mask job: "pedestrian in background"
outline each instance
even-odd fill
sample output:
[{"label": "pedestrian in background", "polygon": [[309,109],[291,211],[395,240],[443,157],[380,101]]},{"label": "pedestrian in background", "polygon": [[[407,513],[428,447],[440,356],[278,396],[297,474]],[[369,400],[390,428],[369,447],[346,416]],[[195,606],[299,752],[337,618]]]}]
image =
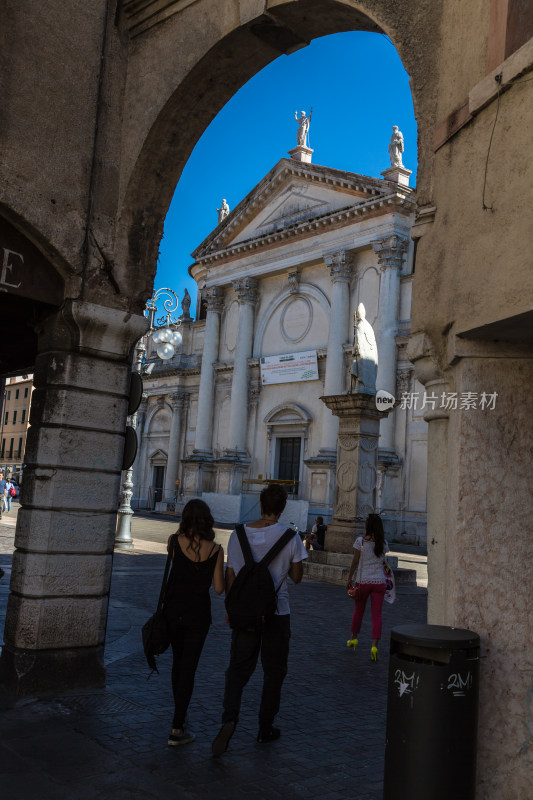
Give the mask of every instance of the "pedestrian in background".
[{"label": "pedestrian in background", "polygon": [[0,520],[3,514],[5,501],[6,491],[6,486],[7,482],[4,478],[4,474],[3,471],[0,471]]},{"label": "pedestrian in background", "polygon": [[327,530],[327,525],[324,524],[323,516],[317,516],[314,524],[312,528],[311,534],[307,534],[305,537],[305,547],[308,552],[312,546],[314,550],[323,551],[325,544],[325,534]]},{"label": "pedestrian in background", "polygon": [[384,560],[388,547],[381,518],[378,513],[369,515],[366,521],[366,529],[365,536],[356,538],[353,546],[355,551],[349,571],[347,586],[349,592],[352,588],[352,582],[355,574],[358,591],[354,597],[355,606],[351,626],[351,636],[347,643],[348,647],[356,648],[367,600],[370,596],[372,625],[372,634],[371,661],[378,661],[378,645],[382,631],[382,610],[386,588],[386,581],[384,571]]},{"label": "pedestrian in background", "polygon": [[169,538],[168,549],[172,554],[172,565],[165,593],[164,613],[168,628],[173,655],[172,686],[175,706],[172,729],[167,740],[170,747],[194,742],[195,736],[185,728],[186,717],[194,686],[195,674],[211,621],[211,603],[209,591],[212,583],[217,594],[224,592],[224,552],[222,547],[215,543],[214,520],[208,505],[200,499],[192,499],[184,507],[178,531]]},{"label": "pedestrian in background", "polygon": [[15,485],[9,477],[6,482],[5,504],[5,508],[9,513],[11,510],[11,506],[12,496],[11,489],[15,490]]}]

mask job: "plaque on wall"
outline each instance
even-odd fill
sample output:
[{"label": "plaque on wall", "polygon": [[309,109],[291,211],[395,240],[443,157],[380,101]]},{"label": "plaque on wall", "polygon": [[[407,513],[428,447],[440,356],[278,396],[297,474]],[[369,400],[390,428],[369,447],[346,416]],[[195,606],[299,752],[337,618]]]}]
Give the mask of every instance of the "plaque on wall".
[{"label": "plaque on wall", "polygon": [[261,384],[264,385],[318,380],[318,375],[317,354],[316,350],[287,354],[275,356],[269,356],[261,357],[260,361],[261,377]]}]

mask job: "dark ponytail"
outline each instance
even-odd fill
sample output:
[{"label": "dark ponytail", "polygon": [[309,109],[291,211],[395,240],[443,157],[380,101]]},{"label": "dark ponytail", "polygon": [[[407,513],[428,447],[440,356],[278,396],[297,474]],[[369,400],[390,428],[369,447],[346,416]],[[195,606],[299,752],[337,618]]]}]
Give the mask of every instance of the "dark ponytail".
[{"label": "dark ponytail", "polygon": [[374,552],[376,557],[382,557],[384,554],[384,547],[385,535],[382,520],[379,514],[372,513],[367,517],[366,524],[366,536],[374,538]]}]

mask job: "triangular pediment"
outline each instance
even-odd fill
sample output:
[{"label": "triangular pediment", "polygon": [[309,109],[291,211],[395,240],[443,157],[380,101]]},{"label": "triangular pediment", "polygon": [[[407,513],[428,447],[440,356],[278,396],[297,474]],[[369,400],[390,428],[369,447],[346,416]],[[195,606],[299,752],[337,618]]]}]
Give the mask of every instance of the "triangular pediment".
[{"label": "triangular pediment", "polygon": [[303,222],[337,213],[343,209],[365,204],[390,192],[392,186],[386,181],[312,164],[306,164],[290,159],[282,159],[197,248],[192,255],[197,260],[241,243],[270,236],[299,225]]}]

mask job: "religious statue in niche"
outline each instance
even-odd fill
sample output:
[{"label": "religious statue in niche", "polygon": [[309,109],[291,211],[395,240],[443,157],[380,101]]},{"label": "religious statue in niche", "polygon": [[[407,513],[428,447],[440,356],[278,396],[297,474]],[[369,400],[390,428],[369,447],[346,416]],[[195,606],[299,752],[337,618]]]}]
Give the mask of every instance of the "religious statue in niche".
[{"label": "religious statue in niche", "polygon": [[354,331],[353,358],[351,370],[351,394],[359,393],[376,395],[376,382],[378,362],[378,354],[376,340],[372,326],[366,319],[366,311],[363,303],[359,303],[354,316]]},{"label": "religious statue in niche", "polygon": [[297,145],[299,146],[308,147],[307,140],[312,114],[312,107],[310,111],[309,117],[307,117],[305,111],[302,110],[299,119],[296,110],[295,113],[295,119],[298,123],[297,138]]},{"label": "religious statue in niche", "polygon": [[227,203],[226,199],[222,199],[221,207],[217,209],[218,217],[218,222],[219,224],[229,215],[230,211],[229,206]]},{"label": "religious statue in niche", "polygon": [[182,314],[181,316],[186,319],[190,319],[190,314],[191,298],[189,292],[185,287],[184,292],[182,302],[181,301]]},{"label": "religious statue in niche", "polygon": [[391,165],[394,167],[403,167],[402,158],[402,154],[404,151],[404,141],[403,134],[399,131],[398,126],[393,126],[393,132],[388,149],[390,157]]}]

